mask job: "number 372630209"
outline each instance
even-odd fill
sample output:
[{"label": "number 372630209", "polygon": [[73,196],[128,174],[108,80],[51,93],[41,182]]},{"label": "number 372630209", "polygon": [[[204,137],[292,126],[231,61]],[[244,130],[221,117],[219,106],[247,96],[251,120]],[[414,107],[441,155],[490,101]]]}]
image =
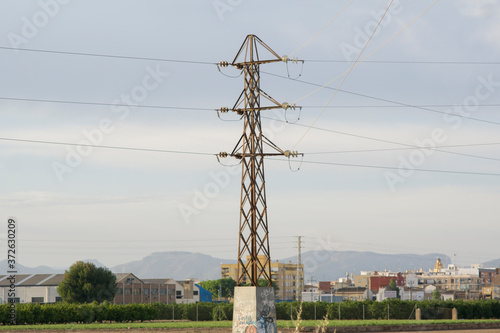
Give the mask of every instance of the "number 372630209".
[{"label": "number 372630209", "polygon": [[16,261],[15,262],[16,256],[16,229],[15,220],[11,219],[9,219],[8,224],[8,241],[7,239],[8,245],[8,265],[15,265]]}]

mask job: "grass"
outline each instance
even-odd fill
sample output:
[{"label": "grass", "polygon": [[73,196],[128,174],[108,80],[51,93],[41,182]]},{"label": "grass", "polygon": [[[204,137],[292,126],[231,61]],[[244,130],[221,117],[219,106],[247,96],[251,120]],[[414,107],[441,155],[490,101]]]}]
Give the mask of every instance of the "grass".
[{"label": "grass", "polygon": [[[496,322],[500,323],[500,320],[495,319],[483,320],[424,320],[420,321],[410,320],[329,320],[328,325],[330,327],[357,326],[370,326],[393,325],[418,325],[441,324],[449,324],[472,323],[487,323]],[[322,322],[319,320],[303,320],[301,327],[312,327],[316,326]],[[278,327],[289,328],[294,328],[293,321],[278,321]]]},{"label": "grass", "polygon": [[[225,327],[232,327],[232,321],[208,321],[202,322],[180,321],[174,321],[172,322],[153,322],[131,323],[103,323],[81,324],[65,324],[43,325],[36,325],[0,326],[0,330],[40,330],[44,329],[61,330],[68,330],[113,329],[142,328],[202,328]],[[331,320],[327,323],[329,327],[350,326],[369,326],[392,325],[412,325],[447,324],[470,323],[487,323],[496,322],[500,323],[500,320],[423,320],[421,321],[409,320]],[[301,322],[301,327],[316,327],[321,324],[321,320],[305,320]],[[279,320],[276,325],[281,328],[295,328],[296,322]]]},{"label": "grass", "polygon": [[171,322],[145,322],[123,323],[102,323],[80,324],[75,323],[69,324],[55,324],[33,325],[0,326],[0,330],[38,330],[49,329],[53,330],[58,329],[65,330],[80,329],[78,330],[103,329],[117,329],[138,328],[202,328],[225,327],[232,327],[232,321],[201,321],[197,322],[185,321],[175,321]]}]

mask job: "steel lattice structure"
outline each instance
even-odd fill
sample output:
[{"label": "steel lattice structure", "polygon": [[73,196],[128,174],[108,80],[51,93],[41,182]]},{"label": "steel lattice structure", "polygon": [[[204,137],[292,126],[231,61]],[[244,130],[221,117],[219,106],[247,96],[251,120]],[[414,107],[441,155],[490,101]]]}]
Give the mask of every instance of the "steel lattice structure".
[{"label": "steel lattice structure", "polygon": [[[287,109],[291,107],[288,103],[281,104],[260,89],[260,77],[259,68],[261,64],[284,61],[288,61],[287,57],[280,57],[256,36],[248,35],[231,64],[221,62],[222,66],[232,65],[244,72],[244,88],[232,109],[220,108],[221,112],[234,111],[241,115],[244,121],[243,133],[235,147],[230,155],[241,160],[242,168],[240,213],[238,259],[238,274],[237,285],[248,283],[252,286],[258,286],[258,280],[262,278],[271,286],[271,262],[270,255],[264,168],[264,156],[297,156],[297,152],[283,151],[263,135],[262,130],[260,111],[272,109]],[[264,60],[259,58],[259,51],[262,47],[272,58]],[[261,96],[275,105],[261,107]],[[275,151],[271,153],[264,153],[265,145]],[[220,156],[224,157],[228,155],[221,152]],[[244,261],[248,255],[248,260]]]}]

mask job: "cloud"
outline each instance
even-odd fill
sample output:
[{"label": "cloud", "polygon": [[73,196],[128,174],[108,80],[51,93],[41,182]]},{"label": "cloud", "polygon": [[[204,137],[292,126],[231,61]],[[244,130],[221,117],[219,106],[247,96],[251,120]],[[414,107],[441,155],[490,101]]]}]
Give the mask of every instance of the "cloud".
[{"label": "cloud", "polygon": [[478,39],[490,45],[498,51],[500,51],[500,45],[498,41],[500,40],[500,2],[497,0],[463,0],[462,3],[463,7],[459,11],[465,16],[481,20],[482,24],[480,28],[476,28],[474,34]]},{"label": "cloud", "polygon": [[463,15],[471,17],[480,18],[487,18],[497,16],[500,12],[500,8],[498,8],[498,0],[462,0],[463,8],[460,10]]}]

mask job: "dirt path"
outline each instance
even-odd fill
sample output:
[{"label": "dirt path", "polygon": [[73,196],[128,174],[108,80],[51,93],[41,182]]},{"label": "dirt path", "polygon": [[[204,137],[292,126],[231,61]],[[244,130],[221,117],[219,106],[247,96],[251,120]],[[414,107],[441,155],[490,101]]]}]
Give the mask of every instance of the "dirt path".
[{"label": "dirt path", "polygon": [[[462,333],[472,332],[481,333],[500,333],[500,323],[484,323],[482,324],[460,324],[414,325],[407,326],[399,325],[366,326],[332,327],[327,327],[327,333],[356,333],[360,332],[375,333],[383,332],[402,333],[412,332],[415,333],[441,333],[445,332]],[[65,332],[78,333],[120,333],[159,332],[194,333],[229,333],[233,331],[230,326],[225,328],[133,328],[90,330],[71,329],[49,330],[1,330],[0,333],[6,332],[25,333],[61,333]],[[278,333],[296,333],[295,329],[289,328],[278,328]],[[316,332],[316,328],[310,327],[303,327],[299,332]]]}]

